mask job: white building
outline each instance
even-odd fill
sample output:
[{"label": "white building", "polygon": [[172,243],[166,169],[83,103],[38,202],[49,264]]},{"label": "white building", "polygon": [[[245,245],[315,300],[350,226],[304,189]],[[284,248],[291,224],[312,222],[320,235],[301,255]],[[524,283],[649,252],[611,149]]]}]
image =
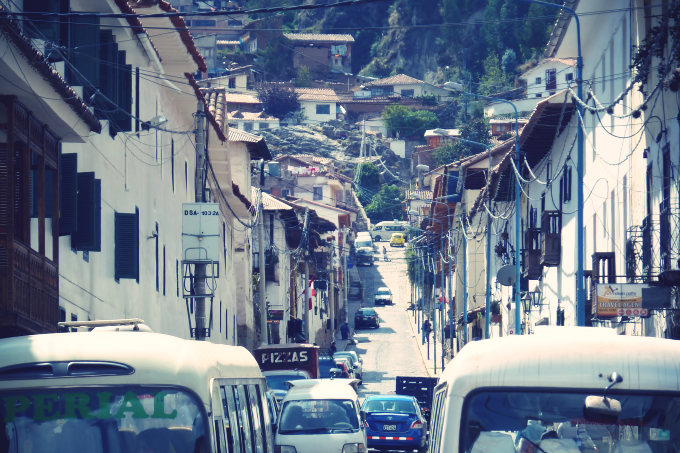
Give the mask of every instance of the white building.
[{"label": "white building", "polygon": [[236,110],[227,113],[228,122],[235,128],[246,132],[250,132],[262,130],[271,130],[279,128],[280,122],[278,118],[269,115],[264,112],[247,112]]},{"label": "white building", "polygon": [[371,96],[382,96],[396,94],[408,98],[424,96],[436,96],[438,99],[450,97],[451,93],[447,90],[415,78],[402,74],[397,75],[374,81],[365,84],[364,86],[371,91]]},{"label": "white building", "polygon": [[337,115],[339,98],[332,89],[314,88],[295,88],[295,92],[299,94],[299,99],[302,109],[306,115],[305,124],[318,124],[337,119]]},{"label": "white building", "polygon": [[542,60],[534,67],[528,70],[519,77],[526,82],[526,94],[528,98],[539,98],[551,96],[573,84],[576,77],[576,58],[570,57],[565,58],[546,58]]}]

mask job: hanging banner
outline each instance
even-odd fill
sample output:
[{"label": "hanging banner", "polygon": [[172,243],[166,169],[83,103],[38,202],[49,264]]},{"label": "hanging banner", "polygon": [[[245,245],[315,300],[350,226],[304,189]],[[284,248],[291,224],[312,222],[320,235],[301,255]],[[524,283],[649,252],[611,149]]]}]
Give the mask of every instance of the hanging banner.
[{"label": "hanging banner", "polygon": [[649,316],[649,312],[646,308],[642,308],[642,291],[650,286],[646,284],[618,284],[608,283],[606,284],[596,284],[596,295],[595,308],[597,317],[637,316],[645,317]]}]

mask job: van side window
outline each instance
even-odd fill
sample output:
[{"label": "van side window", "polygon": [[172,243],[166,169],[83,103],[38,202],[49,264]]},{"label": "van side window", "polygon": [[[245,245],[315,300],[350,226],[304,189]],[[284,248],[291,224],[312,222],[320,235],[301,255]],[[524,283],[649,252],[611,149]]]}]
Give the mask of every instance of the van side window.
[{"label": "van side window", "polygon": [[382,226],[375,226],[374,229],[375,231],[382,230]]},{"label": "van side window", "polygon": [[249,403],[245,393],[245,389],[243,385],[232,386],[235,400],[236,400],[237,414],[239,421],[239,430],[241,441],[241,449],[242,453],[253,453],[250,418],[248,408]]},{"label": "van side window", "polygon": [[253,448],[256,453],[265,453],[266,449],[266,440],[264,437],[263,424],[264,426],[261,410],[262,406],[259,393],[259,386],[251,384],[246,387],[249,400],[249,405],[251,417],[253,433]]},{"label": "van side window", "polygon": [[222,386],[220,389],[224,410],[225,418],[225,426],[227,446],[227,452],[232,453],[241,453],[244,451],[242,445],[243,442],[240,435],[240,425],[236,401],[232,386]]},{"label": "van side window", "polygon": [[445,385],[437,391],[436,388],[432,406],[432,413],[430,429],[430,441],[429,452],[434,453],[438,453],[440,449],[442,434],[444,414],[444,402],[446,394],[446,385]]}]

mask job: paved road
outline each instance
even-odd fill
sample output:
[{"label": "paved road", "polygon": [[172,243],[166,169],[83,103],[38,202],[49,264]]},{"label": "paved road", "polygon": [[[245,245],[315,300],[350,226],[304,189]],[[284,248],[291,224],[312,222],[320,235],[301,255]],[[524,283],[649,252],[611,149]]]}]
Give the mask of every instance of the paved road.
[{"label": "paved road", "polygon": [[[374,256],[381,259],[371,267],[360,267],[359,271],[364,290],[364,307],[373,306],[373,296],[378,287],[388,286],[393,294],[394,304],[390,306],[381,306],[375,307],[379,315],[381,324],[379,329],[363,328],[355,331],[355,338],[358,344],[349,348],[357,351],[363,359],[363,385],[360,389],[360,398],[362,399],[369,395],[395,391],[395,378],[400,375],[409,376],[426,376],[426,369],[406,317],[411,313],[406,310],[410,300],[403,248],[390,248],[386,242],[380,242],[378,247],[381,251],[384,244],[388,250],[389,263],[382,261],[382,252]],[[350,319],[353,323],[354,313],[350,313]]]}]

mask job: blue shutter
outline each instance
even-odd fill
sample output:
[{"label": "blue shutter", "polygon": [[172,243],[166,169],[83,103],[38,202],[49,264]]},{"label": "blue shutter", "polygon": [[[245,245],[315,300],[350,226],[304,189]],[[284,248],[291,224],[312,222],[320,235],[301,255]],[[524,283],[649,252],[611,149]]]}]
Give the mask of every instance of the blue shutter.
[{"label": "blue shutter", "polygon": [[108,119],[116,108],[115,104],[117,97],[117,64],[118,48],[111,30],[101,30],[100,33],[100,65],[99,82],[98,87],[101,92],[110,102],[102,98],[96,98],[94,105],[100,108],[96,109],[97,116],[101,119]]},{"label": "blue shutter", "polygon": [[95,92],[92,87],[97,87],[99,83],[100,65],[97,63],[100,58],[100,30],[99,25],[100,21],[99,17],[71,17],[69,31],[69,49],[71,49],[68,59],[78,72],[69,69],[67,72],[67,80],[70,85],[77,86],[83,86],[84,101],[88,104],[90,98]]},{"label": "blue shutter", "polygon": [[76,231],[72,233],[71,242],[71,247],[79,250],[88,251],[95,247],[95,173],[93,172],[77,173],[78,183],[77,209],[78,215]]},{"label": "blue shutter", "polygon": [[134,279],[139,280],[139,218],[137,213],[133,214],[123,213],[115,213],[115,279]]},{"label": "blue shutter", "polygon": [[457,188],[459,180],[459,172],[455,171],[450,171],[448,174],[448,178],[447,191],[446,193],[447,197],[445,202],[450,203],[457,203],[461,201],[461,195],[458,191]]},{"label": "blue shutter", "polygon": [[132,65],[125,65],[126,59],[126,51],[118,51],[117,62],[117,70],[115,75],[116,79],[117,90],[116,99],[112,99],[117,103],[117,111],[112,114],[112,127],[110,124],[110,132],[113,137],[118,132],[128,132],[132,131],[132,120],[130,116],[132,104]]},{"label": "blue shutter", "polygon": [[77,208],[78,179],[77,170],[77,153],[61,154],[59,165],[59,236],[71,235],[77,228],[77,217],[78,213]]}]

